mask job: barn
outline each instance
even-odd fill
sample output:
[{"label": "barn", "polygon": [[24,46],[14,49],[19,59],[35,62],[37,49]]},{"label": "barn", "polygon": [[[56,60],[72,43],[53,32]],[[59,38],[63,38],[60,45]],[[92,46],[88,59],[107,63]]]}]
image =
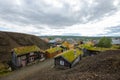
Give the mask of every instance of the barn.
[{"label": "barn", "polygon": [[54,57],[54,61],[55,67],[60,68],[70,68],[74,66],[81,60],[83,53],[81,50],[77,49],[70,49],[72,50],[68,50],[62,53],[57,55],[57,56]]},{"label": "barn", "polygon": [[16,68],[23,67],[27,65],[36,61],[41,61],[45,60],[45,56],[44,51],[43,51],[38,47],[35,45],[30,46],[19,47],[12,49],[11,55],[12,61],[13,66]]}]

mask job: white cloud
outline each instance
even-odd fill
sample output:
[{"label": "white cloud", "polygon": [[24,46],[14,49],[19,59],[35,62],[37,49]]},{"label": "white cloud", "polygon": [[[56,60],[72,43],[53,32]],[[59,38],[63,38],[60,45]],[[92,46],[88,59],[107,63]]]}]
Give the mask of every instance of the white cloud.
[{"label": "white cloud", "polygon": [[[118,28],[116,29],[120,28],[120,0],[109,0],[106,4],[106,0],[16,0],[12,1],[8,0],[0,0],[0,30],[10,31],[15,32],[19,32],[32,34],[39,35],[72,35],[91,36],[110,35],[118,35],[120,34],[117,29],[115,34],[115,28],[113,34],[111,28],[117,26]],[[108,32],[112,32],[110,33],[108,35]],[[4,26],[4,30],[3,28]]]}]

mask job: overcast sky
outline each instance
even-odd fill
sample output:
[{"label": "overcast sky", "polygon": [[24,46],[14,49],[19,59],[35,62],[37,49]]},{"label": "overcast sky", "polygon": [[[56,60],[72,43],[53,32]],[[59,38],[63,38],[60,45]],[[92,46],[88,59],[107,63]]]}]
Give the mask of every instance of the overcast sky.
[{"label": "overcast sky", "polygon": [[85,36],[120,36],[120,0],[0,0],[0,31],[5,31],[18,32],[31,34],[38,35],[66,35]]}]

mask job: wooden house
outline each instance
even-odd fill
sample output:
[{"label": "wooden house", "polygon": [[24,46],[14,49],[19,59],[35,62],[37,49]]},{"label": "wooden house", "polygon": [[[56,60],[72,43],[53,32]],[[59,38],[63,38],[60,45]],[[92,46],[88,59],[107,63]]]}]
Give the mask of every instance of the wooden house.
[{"label": "wooden house", "polygon": [[69,43],[71,42],[65,41],[64,41],[61,46],[66,47],[66,49],[74,49],[74,44]]},{"label": "wooden house", "polygon": [[94,44],[86,44],[88,43],[80,45],[77,47],[80,48],[82,51],[83,49],[84,56],[83,54],[84,57],[89,56],[97,55],[99,53],[103,51],[109,50],[109,48],[96,47],[92,45]]},{"label": "wooden house", "polygon": [[45,60],[45,56],[44,51],[40,50],[40,48],[34,45],[32,46],[27,46],[14,48],[11,53],[12,57],[11,55],[13,67],[16,68],[25,66],[29,64],[38,60],[39,61]]},{"label": "wooden house", "polygon": [[70,68],[77,64],[81,59],[82,55],[83,54],[81,50],[77,49],[70,49],[72,50],[68,50],[62,53],[57,55],[56,57],[55,55],[54,61],[55,67],[60,68]]},{"label": "wooden house", "polygon": [[45,53],[47,57],[48,58],[52,58],[58,54],[62,53],[63,51],[64,50],[60,47],[55,47],[53,48],[47,49]]},{"label": "wooden house", "polygon": [[70,49],[69,48],[70,43],[66,41],[65,40],[62,44],[63,47],[66,47],[66,49]]},{"label": "wooden house", "polygon": [[89,56],[96,55],[99,51],[99,49],[95,47],[94,48],[94,43],[93,43],[89,41],[90,42],[87,42],[84,44],[79,45],[78,48],[80,48],[83,52],[84,54],[83,55],[84,57]]}]

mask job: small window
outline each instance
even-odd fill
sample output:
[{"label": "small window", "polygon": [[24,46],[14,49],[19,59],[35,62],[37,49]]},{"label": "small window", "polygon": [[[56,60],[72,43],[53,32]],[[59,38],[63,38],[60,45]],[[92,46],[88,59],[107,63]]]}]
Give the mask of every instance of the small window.
[{"label": "small window", "polygon": [[60,60],[60,65],[64,65],[64,61],[62,60]]},{"label": "small window", "polygon": [[45,55],[41,54],[41,58],[45,57],[43,56]]}]

